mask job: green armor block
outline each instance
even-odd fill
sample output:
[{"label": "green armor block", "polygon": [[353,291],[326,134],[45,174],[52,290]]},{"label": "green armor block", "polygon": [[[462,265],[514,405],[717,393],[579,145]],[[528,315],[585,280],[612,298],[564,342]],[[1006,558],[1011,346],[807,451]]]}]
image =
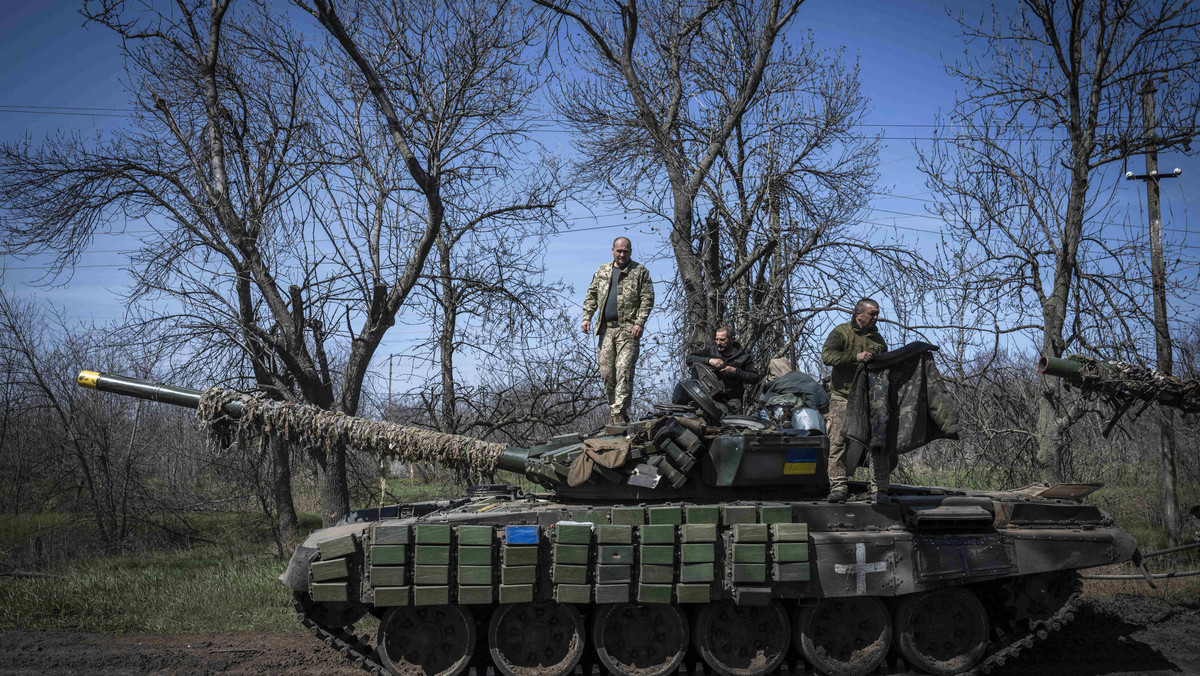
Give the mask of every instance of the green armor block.
[{"label": "green armor block", "polygon": [[712,582],[715,578],[715,567],[713,563],[695,563],[691,564],[685,564],[680,567],[680,572],[679,581],[685,583]]},{"label": "green armor block", "polygon": [[678,584],[674,586],[678,603],[708,603],[711,599],[711,585],[705,584]]},{"label": "green armor block", "polygon": [[725,525],[732,525],[746,523],[755,523],[757,518],[757,508],[752,505],[721,505],[722,521]]},{"label": "green armor block", "polygon": [[634,559],[634,548],[630,545],[603,545],[598,547],[597,560],[597,564],[622,564],[629,565],[633,563]]},{"label": "green armor block", "polygon": [[445,605],[449,603],[449,586],[419,586],[413,588],[413,605],[418,606]]},{"label": "green armor block", "polygon": [[321,560],[330,560],[352,554],[357,550],[356,540],[353,534],[348,534],[340,537],[318,543],[318,548]]},{"label": "green armor block", "polygon": [[310,594],[313,601],[322,603],[343,602],[349,601],[348,587],[348,583],[344,582],[336,582],[334,583],[315,583],[310,586]]},{"label": "green armor block", "polygon": [[734,563],[732,573],[732,581],[735,583],[762,583],[766,582],[766,568],[765,564]]},{"label": "green armor block", "polygon": [[589,545],[567,544],[554,544],[553,553],[554,562],[561,564],[584,564],[588,563],[589,557]]},{"label": "green armor block", "polygon": [[657,506],[648,508],[649,520],[649,524],[665,524],[678,525],[682,524],[682,509],[678,506]]},{"label": "green armor block", "polygon": [[807,524],[799,523],[779,523],[770,525],[773,539],[778,542],[807,542],[808,536],[808,529]]},{"label": "green armor block", "polygon": [[595,596],[595,602],[598,604],[606,604],[625,603],[629,602],[630,596],[630,589],[628,584],[598,584],[594,586]]},{"label": "green armor block", "polygon": [[372,566],[370,570],[370,579],[372,587],[395,587],[406,586],[406,568],[402,566]]},{"label": "green armor block", "polygon": [[685,508],[685,522],[691,524],[715,524],[719,523],[719,512],[717,506],[713,505],[697,506],[692,505]]},{"label": "green armor block", "polygon": [[768,540],[768,525],[764,524],[737,524],[732,527],[733,539],[734,543],[766,543]]},{"label": "green armor block", "polygon": [[555,588],[555,599],[557,603],[584,604],[588,604],[591,599],[591,589],[588,585],[582,584],[558,584]]},{"label": "green armor block", "polygon": [[518,566],[533,565],[537,564],[538,547],[534,546],[510,545],[505,545],[502,550],[502,565],[509,566]]},{"label": "green armor block", "polygon": [[671,603],[673,587],[669,584],[639,584],[637,599],[639,603],[660,603],[667,604]]},{"label": "green armor block", "polygon": [[676,526],[668,524],[660,525],[644,525],[639,528],[639,533],[640,541],[644,544],[675,544]]},{"label": "green armor block", "polygon": [[810,580],[810,564],[806,562],[801,563],[775,563],[772,571],[773,579],[780,582],[806,582]]},{"label": "green armor block", "polygon": [[406,547],[402,545],[374,545],[371,549],[371,563],[375,565],[403,565],[407,563]]},{"label": "green armor block", "polygon": [[792,521],[792,510],[790,505],[763,505],[759,507],[759,521],[764,524],[789,523]]},{"label": "green armor block", "polygon": [[640,507],[616,507],[611,510],[611,523],[615,525],[632,525],[630,526],[642,525],[645,521],[645,510]]},{"label": "green armor block", "polygon": [[627,583],[632,581],[632,565],[598,565],[596,568],[596,583],[612,583],[625,582]]},{"label": "green armor block", "polygon": [[536,566],[501,566],[501,582],[505,585],[532,585],[536,579]]},{"label": "green armor block", "polygon": [[349,573],[348,561],[345,557],[328,561],[318,561],[311,564],[310,569],[313,581],[320,582],[344,578],[348,577]]},{"label": "green armor block", "polygon": [[717,541],[717,526],[714,524],[684,524],[679,527],[682,542],[687,543],[704,543]]},{"label": "green armor block", "polygon": [[581,544],[586,545],[590,543],[591,539],[592,527],[582,524],[559,523],[554,526],[553,533],[555,543],[572,544]]},{"label": "green armor block", "polygon": [[374,589],[374,605],[380,607],[405,606],[409,604],[410,596],[410,588],[406,586],[398,587],[382,587]]},{"label": "green armor block", "polygon": [[492,582],[492,566],[466,566],[460,565],[458,568],[458,583],[461,585],[490,585]]},{"label": "green armor block", "polygon": [[458,561],[460,565],[491,565],[493,562],[493,548],[489,547],[470,546],[458,548]]},{"label": "green armor block", "polygon": [[740,587],[735,589],[733,595],[735,604],[739,605],[756,606],[762,606],[769,605],[771,598],[771,588],[749,587]]},{"label": "green armor block", "polygon": [[782,542],[773,545],[773,557],[776,562],[783,563],[802,562],[808,560],[808,544],[799,542]]},{"label": "green armor block", "polygon": [[488,546],[490,547],[493,543],[494,530],[492,526],[473,525],[457,526],[457,541],[460,546],[467,545]]},{"label": "green armor block", "polygon": [[643,545],[641,548],[641,563],[646,564],[669,565],[674,564],[675,547],[662,545]]},{"label": "green armor block", "polygon": [[711,544],[683,544],[680,549],[680,558],[682,563],[710,563],[715,561],[715,546]]},{"label": "green armor block", "polygon": [[552,578],[555,583],[578,584],[583,584],[587,582],[587,567],[579,565],[567,565],[555,564],[552,570]]},{"label": "green armor block", "polygon": [[633,542],[632,537],[633,527],[629,525],[601,525],[597,527],[597,542],[604,544],[629,544]]},{"label": "green armor block", "polygon": [[464,605],[490,605],[493,601],[493,588],[490,586],[459,586],[457,591],[458,603]]},{"label": "green armor block", "polygon": [[639,581],[645,583],[668,583],[673,581],[674,567],[666,565],[648,565],[644,564],[640,567]]},{"label": "green armor block", "polygon": [[419,565],[449,565],[450,561],[450,547],[445,545],[418,545],[415,547],[414,562]]},{"label": "green armor block", "polygon": [[402,545],[410,542],[409,525],[379,524],[374,529],[372,539],[373,543],[377,545]]},{"label": "green armor block", "polygon": [[449,566],[427,565],[417,565],[413,567],[413,580],[415,585],[447,585],[449,581]]},{"label": "green armor block", "polygon": [[417,524],[415,527],[415,540],[419,544],[449,545],[451,540],[451,526],[447,524]]},{"label": "green armor block", "polygon": [[499,588],[499,603],[503,604],[520,603],[527,603],[533,601],[533,584],[502,584]]},{"label": "green armor block", "polygon": [[736,563],[752,563],[757,564],[766,562],[766,544],[733,544],[733,561]]}]

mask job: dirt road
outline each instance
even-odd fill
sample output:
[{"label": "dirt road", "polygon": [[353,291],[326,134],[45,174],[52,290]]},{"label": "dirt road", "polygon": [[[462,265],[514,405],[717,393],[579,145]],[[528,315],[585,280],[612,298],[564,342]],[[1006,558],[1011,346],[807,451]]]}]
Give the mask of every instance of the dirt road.
[{"label": "dirt road", "polygon": [[[348,667],[343,659],[305,634],[244,633],[240,634],[116,636],[70,632],[43,632],[12,630],[0,632],[0,675],[83,674],[199,674],[328,676],[360,676],[365,673]],[[1137,596],[1085,600],[1075,622],[993,676],[1200,676],[1200,609],[1172,607],[1155,599]]]}]

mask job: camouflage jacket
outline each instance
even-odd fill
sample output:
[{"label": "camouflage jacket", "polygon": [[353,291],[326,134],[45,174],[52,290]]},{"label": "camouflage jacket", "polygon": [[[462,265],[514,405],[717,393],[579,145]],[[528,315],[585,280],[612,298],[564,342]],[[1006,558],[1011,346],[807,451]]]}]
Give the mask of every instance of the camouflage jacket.
[{"label": "camouflage jacket", "polygon": [[[631,261],[618,282],[617,314],[619,324],[645,326],[654,304],[654,294],[653,283],[646,268],[637,262]],[[597,309],[601,307],[601,312],[593,326],[593,333],[598,334],[602,322],[603,312],[602,307],[607,300],[612,271],[616,265],[612,262],[601,265],[596,272],[586,293],[582,308],[585,321],[590,319]]]},{"label": "camouflage jacket", "polygon": [[957,411],[933,360],[933,354],[938,348],[927,343],[915,342],[893,351],[881,354],[857,369],[848,401],[842,431],[848,448],[847,469],[858,465],[852,459],[862,459],[868,449],[882,449],[891,454],[906,453],[939,438],[959,438],[959,424]]},{"label": "camouflage jacket", "polygon": [[856,357],[859,352],[866,351],[881,353],[888,351],[886,344],[877,330],[863,331],[849,322],[834,327],[823,345],[822,354],[823,363],[832,367],[830,393],[848,397],[858,364]]}]

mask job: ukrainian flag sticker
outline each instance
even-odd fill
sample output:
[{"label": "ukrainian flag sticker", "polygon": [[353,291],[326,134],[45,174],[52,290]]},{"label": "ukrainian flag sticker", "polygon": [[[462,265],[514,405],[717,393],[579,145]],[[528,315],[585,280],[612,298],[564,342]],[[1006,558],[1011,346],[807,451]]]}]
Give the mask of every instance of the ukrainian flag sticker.
[{"label": "ukrainian flag sticker", "polygon": [[788,448],[786,451],[786,457],[783,472],[784,475],[811,475],[816,473],[819,449],[815,448]]}]

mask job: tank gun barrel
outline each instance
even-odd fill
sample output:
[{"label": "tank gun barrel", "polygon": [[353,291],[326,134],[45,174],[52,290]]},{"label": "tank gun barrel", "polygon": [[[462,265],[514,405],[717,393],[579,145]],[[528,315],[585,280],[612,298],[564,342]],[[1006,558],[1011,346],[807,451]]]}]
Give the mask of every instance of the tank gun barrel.
[{"label": "tank gun barrel", "polygon": [[502,454],[505,460],[500,468],[525,473],[528,450],[464,436],[353,416],[308,405],[273,400],[249,394],[216,388],[203,391],[191,388],[161,384],[140,379],[91,371],[81,371],[76,380],[81,387],[147,400],[168,403],[197,410],[199,416],[225,444],[229,441],[228,432],[233,431],[244,438],[268,435],[285,435],[291,443],[317,448],[351,448],[412,463],[433,463],[477,476],[494,473]]},{"label": "tank gun barrel", "polygon": [[[193,409],[198,409],[203,394],[201,390],[185,387],[162,384],[136,378],[84,370],[78,374],[77,384],[85,388],[152,401],[167,403]],[[225,403],[224,412],[228,415],[236,417],[241,414],[245,404],[239,400]]]},{"label": "tank gun barrel", "polygon": [[1039,373],[1063,379],[1067,384],[1085,394],[1097,393],[1119,400],[1130,401],[1134,400],[1153,401],[1188,412],[1200,411],[1200,380],[1169,375],[1140,365],[1108,360],[1103,360],[1083,355],[1072,355],[1066,358],[1059,358],[1043,355],[1038,360],[1037,369]]}]

